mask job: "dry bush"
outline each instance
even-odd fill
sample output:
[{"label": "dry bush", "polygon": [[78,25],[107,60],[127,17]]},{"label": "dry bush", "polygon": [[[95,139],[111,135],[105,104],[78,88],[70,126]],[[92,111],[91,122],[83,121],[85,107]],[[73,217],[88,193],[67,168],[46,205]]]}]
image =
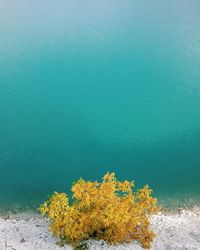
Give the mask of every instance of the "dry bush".
[{"label": "dry bush", "polygon": [[149,248],[155,235],[150,228],[150,217],[158,211],[157,200],[151,196],[152,192],[147,185],[137,191],[133,192],[134,183],[126,180],[122,182],[117,181],[114,173],[108,173],[102,178],[102,182],[93,182],[80,179],[72,185],[73,199],[73,203],[69,203],[69,199],[65,193],[59,193],[55,192],[50,199],[40,206],[39,210],[42,214],[47,216],[51,221],[50,229],[53,235],[59,237],[64,241],[76,247],[84,240],[89,238],[102,239],[111,244],[114,244],[126,242],[131,242],[135,240],[139,241],[144,248]]}]

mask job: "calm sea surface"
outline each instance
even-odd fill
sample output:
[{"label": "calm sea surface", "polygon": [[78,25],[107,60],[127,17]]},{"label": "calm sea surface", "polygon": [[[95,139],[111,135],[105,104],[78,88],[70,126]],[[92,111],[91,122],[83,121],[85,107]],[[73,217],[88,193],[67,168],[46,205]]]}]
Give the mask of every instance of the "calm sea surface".
[{"label": "calm sea surface", "polygon": [[60,191],[67,191],[73,181],[81,176],[87,179],[99,179],[107,171],[114,171],[121,180],[125,178],[135,180],[138,188],[147,182],[161,200],[192,201],[199,199],[200,195],[200,0],[170,0],[166,1],[126,0],[62,0],[58,1],[24,0],[15,1],[7,0],[0,0],[0,179],[0,206],[36,206],[55,190]]}]

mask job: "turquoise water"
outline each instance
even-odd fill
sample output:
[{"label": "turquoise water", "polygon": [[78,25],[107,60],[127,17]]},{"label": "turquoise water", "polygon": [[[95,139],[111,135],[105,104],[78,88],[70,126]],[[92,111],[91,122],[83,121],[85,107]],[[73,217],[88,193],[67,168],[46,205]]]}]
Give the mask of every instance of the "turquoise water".
[{"label": "turquoise water", "polygon": [[72,181],[82,176],[87,179],[98,179],[107,171],[115,171],[119,179],[134,179],[140,188],[145,182],[150,185],[160,199],[197,200],[200,196],[200,2],[196,0],[181,1],[107,0],[64,1],[18,0],[20,1],[0,0],[1,13],[0,18],[0,205],[12,207],[16,204],[23,206],[37,205],[55,190],[60,191],[69,190]]}]

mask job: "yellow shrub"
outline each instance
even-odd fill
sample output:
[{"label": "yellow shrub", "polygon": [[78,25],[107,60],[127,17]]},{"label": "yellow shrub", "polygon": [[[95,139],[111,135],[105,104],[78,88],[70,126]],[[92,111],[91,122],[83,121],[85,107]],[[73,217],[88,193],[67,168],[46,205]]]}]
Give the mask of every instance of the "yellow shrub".
[{"label": "yellow shrub", "polygon": [[149,228],[151,216],[158,211],[156,199],[151,197],[152,192],[147,185],[141,189],[133,192],[134,182],[130,182],[126,180],[122,182],[117,181],[114,173],[108,173],[102,178],[102,182],[96,182],[86,181],[82,179],[78,180],[72,187],[73,197],[74,201],[71,205],[67,196],[65,193],[59,193],[55,192],[50,199],[40,206],[39,211],[48,217],[51,221],[50,229],[53,235],[57,236],[69,243],[75,247],[79,245],[81,241],[90,238],[102,239],[112,244],[127,242],[130,242],[136,240],[140,242],[144,248],[149,248],[152,241],[155,235]]}]

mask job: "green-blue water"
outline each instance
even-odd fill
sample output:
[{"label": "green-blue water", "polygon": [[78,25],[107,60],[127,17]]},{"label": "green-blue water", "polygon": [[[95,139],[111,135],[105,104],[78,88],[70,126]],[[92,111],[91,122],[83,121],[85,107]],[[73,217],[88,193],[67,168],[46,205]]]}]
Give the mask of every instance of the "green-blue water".
[{"label": "green-blue water", "polygon": [[74,180],[81,176],[87,179],[98,179],[107,171],[115,171],[120,179],[134,179],[139,187],[147,182],[161,199],[195,199],[200,197],[200,2],[196,0],[147,1],[143,0],[62,0],[58,1],[46,0],[21,0],[17,1],[0,0],[0,177],[0,206],[27,205],[36,205],[55,190],[66,191]]}]

